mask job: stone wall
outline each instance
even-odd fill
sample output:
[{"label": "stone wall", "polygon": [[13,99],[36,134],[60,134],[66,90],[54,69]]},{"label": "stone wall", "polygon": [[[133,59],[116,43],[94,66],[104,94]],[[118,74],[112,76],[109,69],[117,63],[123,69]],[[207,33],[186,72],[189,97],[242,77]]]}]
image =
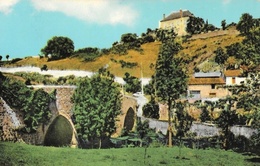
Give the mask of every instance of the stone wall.
[{"label": "stone wall", "polygon": [[[0,96],[0,140],[5,141],[19,141],[21,138],[17,131],[20,125],[20,122],[14,121],[13,116],[16,116],[14,111],[12,110],[10,110],[10,108]],[[17,120],[19,119],[14,119]]]}]

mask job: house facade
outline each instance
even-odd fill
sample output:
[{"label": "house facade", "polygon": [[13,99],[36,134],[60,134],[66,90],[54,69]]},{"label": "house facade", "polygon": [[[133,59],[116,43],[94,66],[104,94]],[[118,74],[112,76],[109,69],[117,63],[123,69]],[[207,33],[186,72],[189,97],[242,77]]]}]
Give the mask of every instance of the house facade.
[{"label": "house facade", "polygon": [[227,70],[224,72],[226,85],[241,85],[241,83],[245,82],[245,81],[247,78],[243,76],[242,77],[243,71],[239,69],[235,70]]},{"label": "house facade", "polygon": [[219,99],[219,98],[223,98],[227,96],[228,92],[228,90],[223,87],[225,84],[225,80],[221,73],[222,72],[214,72],[206,73],[198,72],[200,73],[195,73],[190,79],[189,77],[188,86],[188,92],[187,90],[188,96],[188,100],[191,102],[193,102],[197,100],[208,100],[215,101]]},{"label": "house facade", "polygon": [[178,34],[178,36],[183,36],[188,34],[186,30],[187,24],[187,22],[190,17],[194,17],[192,13],[190,11],[186,10],[179,10],[181,11],[176,11],[167,16],[163,15],[163,19],[160,21],[159,22],[159,28],[162,29],[174,29],[174,32]]}]

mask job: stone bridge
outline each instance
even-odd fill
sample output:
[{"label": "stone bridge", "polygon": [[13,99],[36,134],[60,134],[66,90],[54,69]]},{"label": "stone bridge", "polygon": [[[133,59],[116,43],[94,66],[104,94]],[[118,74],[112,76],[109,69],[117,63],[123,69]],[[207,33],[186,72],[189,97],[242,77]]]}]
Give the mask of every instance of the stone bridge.
[{"label": "stone bridge", "polygon": [[[76,88],[76,86],[45,86],[42,85],[38,86],[28,86],[33,88],[34,89],[40,89],[40,88],[49,93],[53,91],[54,90],[56,90],[56,99],[55,103],[50,103],[50,109],[52,113],[52,116],[50,121],[48,125],[46,126],[44,131],[37,131],[38,134],[36,140],[35,144],[45,144],[46,137],[47,137],[50,126],[54,123],[57,118],[64,117],[67,121],[70,126],[68,127],[72,129],[71,139],[72,137],[70,144],[72,147],[77,147],[78,145],[76,129],[75,128],[73,122],[71,118],[73,114],[72,110],[73,104],[71,100],[71,98]],[[120,134],[123,127],[127,128],[128,130],[132,130],[135,126],[136,122],[136,118],[137,110],[138,105],[136,101],[133,97],[125,96],[124,96],[122,100],[122,104],[121,113],[118,117],[117,126],[118,126],[116,132],[113,136],[117,136]],[[62,136],[61,134],[61,138],[57,138],[63,140]]]}]

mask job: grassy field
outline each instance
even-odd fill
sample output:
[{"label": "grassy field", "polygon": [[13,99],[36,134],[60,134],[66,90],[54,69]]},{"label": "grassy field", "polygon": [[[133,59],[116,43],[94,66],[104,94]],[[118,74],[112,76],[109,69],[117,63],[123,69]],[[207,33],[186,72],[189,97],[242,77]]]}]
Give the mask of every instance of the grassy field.
[{"label": "grassy field", "polygon": [[81,149],[61,148],[49,147],[35,146],[18,143],[14,143],[0,142],[0,166],[19,165],[37,165],[42,166],[47,165],[78,166],[86,165],[89,166],[112,166],[114,165],[119,166],[150,165],[154,166],[161,165],[177,165],[184,166],[182,165],[215,166],[227,165],[234,166],[247,166],[260,165],[259,157],[240,154],[231,151],[215,150],[216,149],[203,150],[183,148],[181,157],[179,157],[179,150],[177,147],[171,148],[164,147],[156,148],[135,148],[109,149]]}]

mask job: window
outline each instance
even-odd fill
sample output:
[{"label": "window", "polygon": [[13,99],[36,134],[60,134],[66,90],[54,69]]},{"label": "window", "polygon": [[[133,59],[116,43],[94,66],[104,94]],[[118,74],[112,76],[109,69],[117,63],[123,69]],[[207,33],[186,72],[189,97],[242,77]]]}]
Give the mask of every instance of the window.
[{"label": "window", "polygon": [[216,88],[214,83],[213,85],[212,83],[211,88],[211,89],[215,89]]},{"label": "window", "polygon": [[235,77],[232,77],[232,84],[235,84]]},{"label": "window", "polygon": [[200,93],[200,91],[190,91],[190,96],[189,97],[196,99],[197,99],[201,98]]},{"label": "window", "polygon": [[216,97],[216,93],[209,93],[209,97],[211,98]]}]

